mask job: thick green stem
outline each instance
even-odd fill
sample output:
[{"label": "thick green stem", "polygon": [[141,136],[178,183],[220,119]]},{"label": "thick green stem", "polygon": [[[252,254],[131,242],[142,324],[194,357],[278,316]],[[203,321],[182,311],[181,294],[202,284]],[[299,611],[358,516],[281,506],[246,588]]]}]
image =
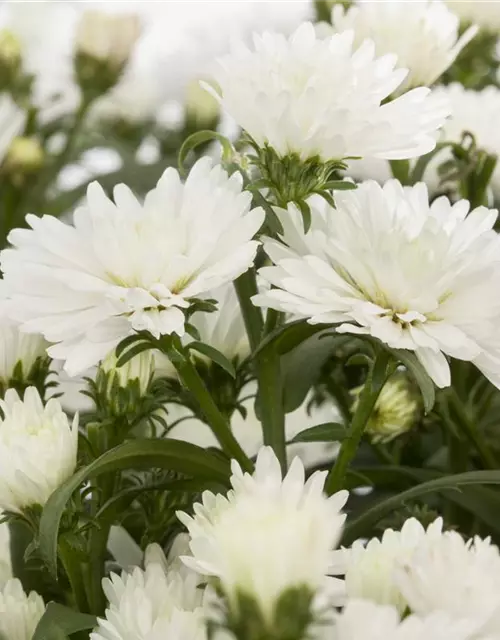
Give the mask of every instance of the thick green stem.
[{"label": "thick green stem", "polygon": [[[269,344],[255,359],[255,367],[259,388],[258,395],[259,415],[262,425],[264,445],[272,446],[284,473],[287,469],[285,430],[285,416],[283,406],[283,395],[282,378],[280,368],[280,357]],[[254,269],[250,269],[235,282],[236,289],[244,321],[252,351],[256,350],[264,334],[274,329],[280,318],[279,314],[273,310],[269,310],[265,327],[260,309],[254,306],[251,300],[252,296],[257,294],[257,285]]]},{"label": "thick green stem", "polygon": [[194,396],[205,418],[225,453],[230,457],[238,461],[244,470],[252,472],[253,466],[250,460],[243,450],[234,436],[227,421],[218,408],[190,359],[187,355],[186,358],[171,360],[184,383]]},{"label": "thick green stem", "polygon": [[255,270],[251,268],[237,279],[234,283],[242,313],[250,345],[252,351],[256,349],[262,338],[263,334],[264,324],[261,310],[253,304],[251,298],[258,293]]},{"label": "thick green stem", "polygon": [[346,474],[349,466],[356,454],[364,431],[387,377],[387,367],[389,359],[388,352],[380,351],[377,355],[359,398],[359,402],[348,432],[347,438],[343,440],[339,453],[333,466],[328,475],[326,482],[326,492],[330,495],[343,488]]},{"label": "thick green stem", "polygon": [[82,566],[78,559],[78,555],[62,537],[58,545],[58,554],[68,578],[73,593],[74,601],[78,609],[82,613],[86,613],[90,612],[83,580]]}]

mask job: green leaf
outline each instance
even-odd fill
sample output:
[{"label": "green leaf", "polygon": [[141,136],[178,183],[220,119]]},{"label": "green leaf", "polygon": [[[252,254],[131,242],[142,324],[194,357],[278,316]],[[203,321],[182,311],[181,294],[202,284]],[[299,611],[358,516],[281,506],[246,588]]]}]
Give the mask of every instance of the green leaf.
[{"label": "green leaf", "polygon": [[95,616],[79,612],[54,602],[50,602],[47,607],[35,630],[32,640],[59,640],[63,637],[70,635],[77,632],[94,628],[98,622]]},{"label": "green leaf", "polygon": [[300,442],[326,442],[341,441],[348,435],[344,425],[340,423],[329,422],[327,423],[323,423],[307,429],[296,435],[288,444]]},{"label": "green leaf", "polygon": [[137,342],[121,353],[116,363],[116,367],[119,368],[123,366],[135,357],[144,352],[153,349],[153,345],[149,341],[145,341],[141,339]]},{"label": "green leaf", "polygon": [[323,185],[323,189],[334,190],[332,191],[338,190],[336,191],[347,190],[353,190],[357,188],[357,184],[352,182],[348,180],[335,180],[327,182]]},{"label": "green leaf", "polygon": [[410,351],[395,349],[390,349],[390,351],[398,361],[403,364],[414,378],[420,389],[423,400],[425,412],[428,413],[432,410],[435,402],[435,387],[432,380],[423,366],[414,354]]},{"label": "green leaf", "polygon": [[273,207],[266,199],[258,189],[253,189],[251,184],[246,187],[253,195],[253,199],[256,205],[261,206],[265,213],[265,224],[273,236],[279,235],[283,235],[284,231],[280,220]]},{"label": "green leaf", "polygon": [[390,160],[390,166],[392,171],[393,177],[397,179],[403,185],[410,185],[410,162],[407,160]]},{"label": "green leaf", "polygon": [[192,341],[186,346],[190,350],[194,350],[206,356],[223,369],[234,379],[237,376],[233,364],[221,352],[207,344],[197,341]]},{"label": "green leaf", "polygon": [[301,200],[296,203],[301,213],[303,222],[304,233],[307,234],[311,226],[312,219],[310,206],[305,201]]},{"label": "green leaf", "polygon": [[280,326],[268,335],[259,345],[253,355],[254,357],[267,347],[271,345],[279,354],[283,355],[293,350],[303,342],[313,335],[325,330],[327,328],[333,328],[329,325],[321,324],[313,325],[304,320],[299,320]]},{"label": "green leaf", "polygon": [[57,550],[59,526],[65,507],[71,496],[87,479],[107,472],[126,469],[149,468],[156,467],[180,472],[193,477],[220,482],[226,487],[230,473],[229,464],[226,460],[192,444],[171,439],[148,439],[127,442],[105,453],[89,465],[79,470],[51,495],[44,508],[41,516],[39,534],[40,552],[53,576],[57,577]]},{"label": "green leaf", "polygon": [[346,526],[342,542],[345,545],[367,534],[374,525],[391,512],[399,508],[407,501],[433,493],[448,490],[460,491],[462,486],[490,484],[500,484],[500,470],[476,471],[442,477],[425,482],[380,502],[369,509]]},{"label": "green leaf", "polygon": [[200,145],[215,140],[221,144],[223,151],[223,160],[229,160],[234,154],[234,150],[230,141],[223,135],[217,132],[209,130],[195,132],[185,140],[180,149],[178,159],[178,164],[181,175],[186,175],[186,169],[184,164],[189,152],[193,150]]}]

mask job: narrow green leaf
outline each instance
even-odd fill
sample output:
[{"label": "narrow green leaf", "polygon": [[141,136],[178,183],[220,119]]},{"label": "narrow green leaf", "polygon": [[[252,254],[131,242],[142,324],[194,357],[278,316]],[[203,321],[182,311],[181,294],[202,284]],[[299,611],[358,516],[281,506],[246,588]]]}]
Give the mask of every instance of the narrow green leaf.
[{"label": "narrow green leaf", "polygon": [[171,439],[146,439],[127,442],[105,453],[89,465],[79,470],[53,493],[44,507],[40,521],[39,538],[41,554],[53,576],[57,576],[57,549],[59,526],[65,507],[71,496],[87,479],[107,472],[126,469],[149,468],[156,467],[180,472],[193,477],[220,482],[226,486],[230,473],[229,462],[218,456],[192,444]]},{"label": "narrow green leaf", "polygon": [[255,204],[263,208],[265,215],[265,223],[270,233],[274,236],[279,235],[283,235],[284,231],[280,220],[273,207],[266,199],[258,189],[252,189],[250,184],[249,186],[245,187],[252,192]]},{"label": "narrow green leaf", "polygon": [[288,444],[300,442],[326,442],[341,441],[347,436],[347,432],[343,424],[334,422],[329,422],[314,426],[303,431],[296,435]]},{"label": "narrow green leaf", "polygon": [[118,368],[123,366],[127,363],[133,358],[141,353],[152,349],[153,345],[149,342],[143,341],[145,340],[141,340],[131,346],[122,353],[117,359],[116,366]]},{"label": "narrow green leaf", "polygon": [[309,206],[305,201],[301,200],[296,203],[301,213],[303,222],[304,233],[307,234],[311,226],[312,218],[311,214],[311,210]]},{"label": "narrow green leaf", "polygon": [[309,324],[306,320],[299,320],[280,326],[268,335],[259,345],[253,355],[254,357],[268,346],[272,344],[281,355],[288,353],[310,337],[328,328],[333,329],[330,325],[321,324],[313,325]]},{"label": "narrow green leaf", "polygon": [[97,623],[97,618],[92,615],[81,613],[60,604],[54,602],[50,602],[47,607],[35,630],[32,640],[57,640],[62,637],[70,635],[77,632],[94,628]]},{"label": "narrow green leaf", "polygon": [[419,387],[422,395],[425,412],[428,413],[432,410],[435,402],[435,387],[433,382],[424,368],[415,355],[410,351],[395,349],[390,349],[391,352],[397,360],[406,367],[415,380]]},{"label": "narrow green leaf", "polygon": [[228,160],[234,155],[234,150],[230,141],[223,135],[217,132],[209,130],[195,132],[185,140],[180,149],[178,159],[178,165],[181,175],[186,175],[186,169],[184,164],[189,152],[193,150],[197,147],[208,142],[216,140],[221,144],[223,151],[223,159]]},{"label": "narrow green leaf", "polygon": [[369,533],[372,527],[384,517],[393,511],[399,508],[406,502],[429,494],[446,490],[460,491],[460,487],[472,485],[500,484],[500,470],[490,470],[486,471],[475,471],[442,477],[425,482],[382,501],[369,509],[346,526],[342,542],[345,545]]},{"label": "narrow green leaf", "polygon": [[353,190],[357,188],[357,184],[348,180],[336,180],[327,182],[323,185],[323,189],[334,190],[332,191],[338,190],[336,191],[347,190]]},{"label": "narrow green leaf", "polygon": [[118,359],[122,353],[128,348],[136,342],[143,340],[149,340],[151,337],[149,333],[143,332],[142,331],[129,336],[128,336],[121,341],[116,348],[115,355]]},{"label": "narrow green leaf", "polygon": [[197,341],[193,341],[187,345],[187,349],[197,351],[206,356],[215,363],[227,372],[233,379],[237,376],[233,365],[221,352],[207,344]]},{"label": "narrow green leaf", "polygon": [[392,171],[393,177],[397,179],[403,185],[410,185],[410,162],[407,160],[390,160],[390,166]]}]

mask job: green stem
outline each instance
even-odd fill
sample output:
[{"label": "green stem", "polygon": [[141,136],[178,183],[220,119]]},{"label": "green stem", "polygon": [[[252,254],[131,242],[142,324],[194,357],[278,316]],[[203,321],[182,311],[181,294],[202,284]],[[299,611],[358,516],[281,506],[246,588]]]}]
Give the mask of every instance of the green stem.
[{"label": "green stem", "polygon": [[325,489],[329,496],[343,488],[347,470],[356,453],[364,431],[387,377],[387,367],[389,360],[389,354],[385,351],[380,351],[376,357],[359,398],[359,402],[348,432],[348,437],[343,441],[335,462],[327,477]]},{"label": "green stem", "polygon": [[74,598],[75,603],[78,609],[82,613],[88,613],[90,612],[85,589],[83,579],[82,566],[78,559],[78,555],[62,537],[58,545],[58,554],[70,583]]},{"label": "green stem", "polygon": [[212,398],[203,381],[189,357],[187,357],[171,360],[184,383],[194,396],[206,420],[224,451],[228,456],[237,460],[245,471],[253,471],[253,466],[250,460],[243,450],[234,436],[226,419],[220,411]]},{"label": "green stem", "polygon": [[467,412],[467,409],[460,399],[455,389],[452,386],[449,390],[448,401],[453,413],[453,420],[457,427],[476,449],[480,457],[482,462],[486,469],[497,469],[497,463],[494,456],[487,446],[475,424],[473,424]]},{"label": "green stem", "polygon": [[237,279],[234,283],[242,313],[250,345],[252,352],[256,349],[262,339],[264,326],[261,310],[253,304],[251,298],[258,293],[255,270],[251,268]]}]

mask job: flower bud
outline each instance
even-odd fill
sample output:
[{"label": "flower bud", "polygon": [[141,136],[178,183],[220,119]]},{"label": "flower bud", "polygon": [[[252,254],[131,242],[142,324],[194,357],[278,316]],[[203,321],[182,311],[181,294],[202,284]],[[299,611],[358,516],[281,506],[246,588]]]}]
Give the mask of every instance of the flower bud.
[{"label": "flower bud", "polygon": [[140,17],[132,14],[110,14],[97,11],[88,11],[83,14],[78,25],[76,37],[76,71],[79,83],[85,93],[91,92],[97,95],[104,93],[116,84],[129,59],[141,31]]},{"label": "flower bud", "polygon": [[198,81],[191,82],[187,89],[185,106],[186,112],[186,123],[188,127],[197,130],[214,129],[216,125],[220,110],[219,105],[216,99],[200,85]]},{"label": "flower bud", "polygon": [[7,29],[2,29],[0,32],[0,90],[3,90],[12,85],[21,68],[22,55],[21,43],[14,33]]},{"label": "flower bud", "polygon": [[10,579],[3,588],[0,588],[0,637],[5,639],[30,640],[33,636],[36,628],[45,611],[45,605],[41,596],[37,593],[33,591],[27,596],[19,579]]},{"label": "flower bud", "polygon": [[19,390],[31,385],[36,386],[39,390],[43,389],[48,372],[50,360],[46,352],[47,342],[40,334],[26,334],[19,331],[18,327],[13,324],[7,323],[0,327],[0,352],[2,356],[0,363],[0,396],[11,386]]},{"label": "flower bud", "polygon": [[71,426],[57,399],[51,399],[44,405],[38,392],[34,387],[30,387],[25,391],[23,400],[14,389],[7,390],[4,400],[0,400],[0,407],[4,415],[0,422],[0,508],[6,511],[18,513],[29,507],[36,505],[44,505],[52,493],[67,479],[74,473],[77,459],[78,419],[76,415]]},{"label": "flower bud", "polygon": [[[408,431],[413,427],[419,417],[421,406],[419,397],[405,373],[397,371],[385,384],[381,392],[364,431],[369,434],[373,442],[387,442]],[[354,412],[359,402],[359,396],[362,386],[352,391],[356,396],[353,407]]]},{"label": "flower bud", "polygon": [[20,179],[25,175],[38,171],[42,167],[44,160],[44,151],[39,141],[35,138],[22,136],[14,139],[6,155],[4,167],[6,171],[16,176]]}]

